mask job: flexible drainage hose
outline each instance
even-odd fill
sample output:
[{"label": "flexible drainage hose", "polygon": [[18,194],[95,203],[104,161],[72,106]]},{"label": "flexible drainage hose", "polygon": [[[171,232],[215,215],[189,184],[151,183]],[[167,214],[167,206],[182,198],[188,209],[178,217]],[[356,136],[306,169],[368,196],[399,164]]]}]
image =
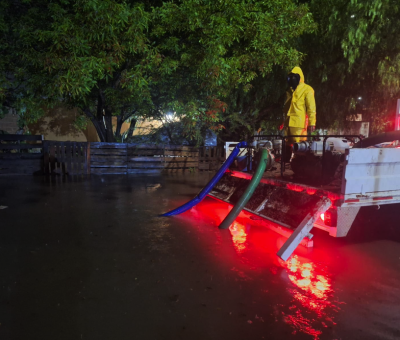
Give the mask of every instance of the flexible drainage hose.
[{"label": "flexible drainage hose", "polygon": [[267,149],[262,149],[261,154],[260,161],[256,171],[250,183],[243,194],[233,208],[222,222],[219,227],[221,229],[227,229],[231,225],[250,199],[259,183],[266,168],[266,165],[268,161],[269,154]]},{"label": "flexible drainage hose", "polygon": [[241,148],[247,147],[247,142],[244,141],[237,144],[234,149],[230,155],[218,171],[210,181],[204,188],[195,198],[181,206],[173,210],[160,216],[171,216],[179,214],[184,212],[201,202],[204,198],[212,189],[226,171],[238,154]]}]

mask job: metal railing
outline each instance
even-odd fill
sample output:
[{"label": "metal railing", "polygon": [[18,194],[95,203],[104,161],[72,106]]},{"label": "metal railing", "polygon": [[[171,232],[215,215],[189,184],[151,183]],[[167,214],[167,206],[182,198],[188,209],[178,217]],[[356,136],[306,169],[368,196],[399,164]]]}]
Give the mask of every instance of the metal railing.
[{"label": "metal railing", "polygon": [[[252,138],[252,142],[256,140],[260,140],[261,138],[278,139],[282,141],[281,160],[280,159],[281,169],[281,176],[282,178],[285,170],[286,161],[285,163],[286,155],[286,139],[290,137],[293,138],[293,137],[297,138],[298,137],[303,138],[309,140],[319,140],[323,137],[323,147],[322,158],[321,163],[322,161],[321,177],[323,180],[325,172],[325,165],[324,167],[325,160],[326,146],[326,142],[328,138],[347,138],[345,139],[353,138],[357,138],[362,142],[362,135],[322,135],[316,134],[318,135],[290,135],[286,136],[278,135],[254,135]],[[251,156],[248,158],[251,163]],[[250,151],[248,155],[251,155]]]}]

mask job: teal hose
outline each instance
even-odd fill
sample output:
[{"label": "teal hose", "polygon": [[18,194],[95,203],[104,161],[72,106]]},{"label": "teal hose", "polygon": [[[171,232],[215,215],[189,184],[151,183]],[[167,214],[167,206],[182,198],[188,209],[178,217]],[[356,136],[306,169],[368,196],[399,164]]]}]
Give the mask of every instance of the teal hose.
[{"label": "teal hose", "polygon": [[219,227],[221,229],[225,229],[229,228],[239,214],[252,196],[260,181],[266,168],[267,163],[269,155],[268,150],[262,148],[261,153],[260,161],[256,171],[250,183],[243,194],[233,208],[222,222]]}]

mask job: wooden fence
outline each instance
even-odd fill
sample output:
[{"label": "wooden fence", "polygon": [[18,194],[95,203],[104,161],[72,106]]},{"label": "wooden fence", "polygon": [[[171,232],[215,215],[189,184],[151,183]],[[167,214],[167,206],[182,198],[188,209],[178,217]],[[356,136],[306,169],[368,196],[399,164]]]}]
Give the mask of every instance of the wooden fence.
[{"label": "wooden fence", "polygon": [[186,146],[140,145],[128,145],[128,173],[140,173],[144,171],[147,172],[152,173],[163,171],[173,172],[180,171],[189,171],[192,169],[197,169],[198,165],[198,149],[193,147]]},{"label": "wooden fence", "polygon": [[186,146],[152,145],[142,144],[128,144],[106,143],[90,143],[90,161],[91,173],[96,174],[119,174],[126,173],[130,174],[137,173],[148,173],[173,172],[190,171],[198,168],[199,160],[199,152],[198,148]]},{"label": "wooden fence", "polygon": [[207,147],[201,147],[199,150],[199,154],[198,158],[199,162],[198,167],[199,170],[216,170],[221,166],[225,159],[224,154],[225,156],[224,148],[222,147],[209,147],[205,146]]},{"label": "wooden fence", "polygon": [[36,136],[28,135],[0,134],[0,174],[28,174],[41,173],[42,167],[42,144],[43,136],[39,135]]},{"label": "wooden fence", "polygon": [[75,175],[76,174],[89,174],[90,172],[88,153],[88,143],[84,142],[66,142],[44,141],[43,144],[43,171],[45,174],[54,173]]},{"label": "wooden fence", "polygon": [[223,161],[223,149],[218,147],[203,147],[199,148],[187,146],[153,145],[143,144],[101,143],[94,142],[88,143],[62,142],[46,142],[44,144],[44,165],[45,173],[91,174],[126,174],[145,173],[176,172],[187,172],[195,170],[214,170],[218,168]]}]

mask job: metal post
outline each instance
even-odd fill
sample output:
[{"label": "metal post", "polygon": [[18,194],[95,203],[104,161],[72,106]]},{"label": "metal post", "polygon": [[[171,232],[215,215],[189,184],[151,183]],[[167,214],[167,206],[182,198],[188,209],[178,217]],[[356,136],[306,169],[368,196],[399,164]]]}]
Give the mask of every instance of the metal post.
[{"label": "metal post", "polygon": [[331,205],[331,201],[327,198],[323,198],[318,202],[316,206],[315,213],[307,215],[284,244],[279,250],[277,254],[282,260],[286,261],[301,242],[309,233],[313,227],[315,222],[321,214],[328,210]]},{"label": "metal post", "polygon": [[322,162],[321,167],[321,184],[322,184],[324,180],[325,166],[325,159],[326,143],[328,137],[326,135],[323,139],[323,150],[321,162]]},{"label": "metal post", "polygon": [[286,147],[286,141],[285,137],[281,137],[282,142],[281,157],[281,176],[283,179],[284,175],[285,167]]},{"label": "metal post", "polygon": [[248,154],[247,161],[247,172],[250,173],[252,172],[252,165],[253,161],[252,150],[249,146],[247,149],[247,156]]},{"label": "metal post", "polygon": [[362,138],[358,135],[325,135],[323,139],[323,150],[321,162],[322,162],[321,171],[321,180],[323,180],[324,176],[325,168],[324,164],[325,164],[326,143],[327,139],[332,137],[337,138],[339,137],[344,138],[357,138],[360,140],[361,146],[362,148]]}]

